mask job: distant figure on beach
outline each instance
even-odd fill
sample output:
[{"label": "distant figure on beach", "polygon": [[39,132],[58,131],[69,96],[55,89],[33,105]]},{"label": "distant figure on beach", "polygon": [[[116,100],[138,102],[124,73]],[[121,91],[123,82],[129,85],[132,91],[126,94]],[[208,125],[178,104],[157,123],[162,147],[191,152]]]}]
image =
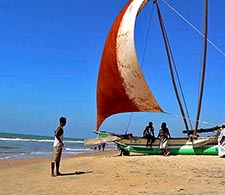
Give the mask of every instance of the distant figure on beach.
[{"label": "distant figure on beach", "polygon": [[90,149],[96,150],[97,148],[97,146],[96,146]]},{"label": "distant figure on beach", "polygon": [[101,151],[101,144],[98,144],[98,150]]},{"label": "distant figure on beach", "polygon": [[[61,175],[60,171],[59,170],[60,166],[60,162],[62,153],[62,150],[64,146],[63,140],[64,132],[63,128],[66,124],[66,119],[65,117],[61,117],[59,120],[59,124],[54,132],[55,138],[53,146],[52,156],[51,169],[51,176],[57,176]],[[56,174],[54,173],[55,167],[56,165]]]},{"label": "distant figure on beach", "polygon": [[218,155],[221,157],[225,157],[225,124],[223,128],[224,129],[222,129],[218,138]]},{"label": "distant figure on beach", "polygon": [[103,142],[103,143],[98,144],[98,150],[101,151],[101,150],[104,151],[106,143]]},{"label": "distant figure on beach", "polygon": [[152,145],[152,144],[155,140],[154,129],[152,121],[151,123],[150,121],[148,127],[147,125],[143,133],[143,138],[144,136],[147,140],[146,147],[148,147],[148,145],[151,149]]},{"label": "distant figure on beach", "polygon": [[159,131],[158,137],[160,140],[160,150],[164,151],[163,152],[163,155],[166,156],[170,155],[169,154],[168,147],[167,149],[168,145],[168,138],[171,138],[169,130],[167,127],[166,123],[164,121],[161,126],[161,129]]},{"label": "distant figure on beach", "polygon": [[104,151],[106,143],[102,143],[101,146],[102,144],[102,151]]}]

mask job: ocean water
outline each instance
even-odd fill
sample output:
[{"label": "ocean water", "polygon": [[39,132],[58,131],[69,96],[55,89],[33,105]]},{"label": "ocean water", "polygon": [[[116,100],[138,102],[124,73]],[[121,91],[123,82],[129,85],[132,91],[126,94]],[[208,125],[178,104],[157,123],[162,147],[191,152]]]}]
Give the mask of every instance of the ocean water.
[{"label": "ocean water", "polygon": [[[46,157],[51,157],[52,153],[52,148],[54,140],[54,137],[48,136],[29,135],[23,134],[4,133],[0,133],[0,159],[10,159],[23,158]],[[93,151],[93,147],[92,149],[91,146],[84,146],[84,141],[83,139],[73,138],[64,138],[64,144],[65,146],[63,152],[63,156],[73,155],[75,154],[89,152]],[[105,150],[108,150],[116,147],[113,143],[109,143],[108,145],[107,143]],[[97,150],[94,152],[98,152]]]}]

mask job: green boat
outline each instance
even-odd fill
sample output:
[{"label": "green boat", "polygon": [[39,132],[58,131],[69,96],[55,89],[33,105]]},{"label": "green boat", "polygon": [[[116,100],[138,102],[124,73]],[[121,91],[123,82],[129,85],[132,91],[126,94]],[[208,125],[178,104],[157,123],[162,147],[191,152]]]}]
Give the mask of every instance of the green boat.
[{"label": "green boat", "polygon": [[151,147],[146,147],[146,138],[135,136],[126,133],[122,135],[115,134],[105,131],[100,131],[99,129],[105,119],[112,115],[127,112],[158,112],[163,114],[167,114],[158,103],[148,85],[144,77],[137,57],[134,38],[134,32],[137,15],[142,11],[147,3],[152,2],[156,8],[163,38],[165,45],[169,68],[171,75],[171,79],[180,110],[182,119],[186,130],[186,137],[180,138],[168,138],[168,149],[171,155],[175,155],[179,154],[184,155],[218,155],[218,143],[217,138],[219,133],[223,127],[218,125],[216,128],[209,128],[207,132],[214,132],[215,135],[203,137],[199,136],[200,131],[198,127],[199,122],[204,84],[206,60],[207,42],[208,1],[205,0],[204,7],[204,33],[203,40],[204,44],[200,87],[199,92],[197,115],[195,121],[195,126],[194,130],[190,130],[192,126],[188,110],[187,110],[183,93],[180,83],[169,42],[166,32],[158,0],[153,1],[143,0],[130,0],[123,8],[115,20],[110,30],[106,41],[101,60],[98,77],[97,90],[97,130],[93,132],[101,137],[89,140],[85,140],[85,145],[98,144],[102,142],[114,142],[121,151],[123,155],[128,155],[131,153],[140,153],[152,155],[161,154],[159,147],[160,143],[157,137]]},{"label": "green boat", "polygon": [[[111,133],[103,131],[95,131],[93,132],[103,138],[92,139],[90,140],[86,140],[86,145],[89,145],[89,143],[99,144],[103,142],[107,142],[109,141],[113,142],[120,148],[122,156],[123,155],[128,155],[131,153],[129,152],[135,153],[139,153],[151,155],[158,155],[162,153],[160,149],[159,148],[160,143],[159,139],[156,139],[153,144],[151,148],[147,147],[146,146],[147,139],[142,137],[134,136],[132,134],[118,135]],[[168,149],[171,155],[217,155],[218,153],[218,149],[216,136],[211,136],[207,137],[198,137],[198,139],[193,139],[193,140],[185,138],[169,138],[168,141]]]}]

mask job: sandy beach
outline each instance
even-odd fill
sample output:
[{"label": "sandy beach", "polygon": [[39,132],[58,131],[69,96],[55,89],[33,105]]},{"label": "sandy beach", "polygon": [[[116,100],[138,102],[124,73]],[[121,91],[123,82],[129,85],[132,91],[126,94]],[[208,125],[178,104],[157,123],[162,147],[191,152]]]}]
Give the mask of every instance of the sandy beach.
[{"label": "sandy beach", "polygon": [[217,156],[181,156],[183,155],[163,157],[165,156],[156,156],[131,154],[130,156],[118,156],[119,151],[114,150],[112,151],[98,152],[98,151],[71,156],[62,158],[61,165],[61,172],[64,176],[50,177],[50,158],[44,158],[21,159],[11,160],[0,160],[1,175],[0,180],[1,185],[0,194],[5,195],[11,194],[15,195],[24,194],[28,195],[39,194],[37,195],[79,194],[84,195],[91,194],[102,195],[119,194],[123,195],[150,194],[160,195],[169,194],[178,194],[209,195],[216,194],[221,195],[225,194],[225,158],[220,158]]}]

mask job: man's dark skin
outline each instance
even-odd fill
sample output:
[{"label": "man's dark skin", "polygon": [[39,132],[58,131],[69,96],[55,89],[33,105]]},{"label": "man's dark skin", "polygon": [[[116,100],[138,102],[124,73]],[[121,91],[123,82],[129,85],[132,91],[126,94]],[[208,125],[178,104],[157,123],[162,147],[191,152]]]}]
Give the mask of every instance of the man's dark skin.
[{"label": "man's dark skin", "polygon": [[[60,161],[55,161],[57,162],[52,162],[51,165],[51,176],[53,177],[61,175],[60,171],[59,173]],[[60,137],[64,132],[62,128],[60,128],[55,131],[55,136],[58,140],[60,142],[62,149],[64,146],[63,142]],[[60,122],[60,126],[63,127],[66,125],[66,120],[62,122]],[[54,174],[55,164],[56,166],[56,175]]]}]

